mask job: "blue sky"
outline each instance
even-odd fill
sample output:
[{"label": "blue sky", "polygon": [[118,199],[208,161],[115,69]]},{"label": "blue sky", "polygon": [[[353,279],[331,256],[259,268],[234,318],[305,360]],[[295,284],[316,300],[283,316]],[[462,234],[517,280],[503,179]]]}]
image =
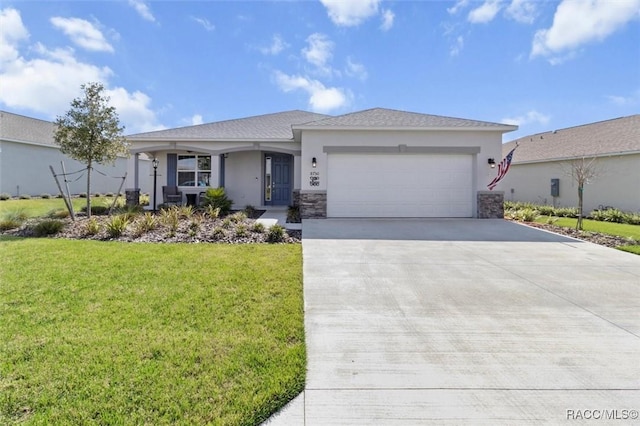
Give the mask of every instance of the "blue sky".
[{"label": "blue sky", "polygon": [[408,1],[356,0],[266,1],[1,1],[0,6],[0,109],[51,121],[68,110],[71,100],[80,95],[80,85],[94,80],[103,82],[128,134],[295,109],[309,110],[334,115],[378,107],[520,125],[520,131],[505,134],[505,141],[525,135],[635,114],[640,111],[640,0],[573,0],[551,1],[512,0]]}]

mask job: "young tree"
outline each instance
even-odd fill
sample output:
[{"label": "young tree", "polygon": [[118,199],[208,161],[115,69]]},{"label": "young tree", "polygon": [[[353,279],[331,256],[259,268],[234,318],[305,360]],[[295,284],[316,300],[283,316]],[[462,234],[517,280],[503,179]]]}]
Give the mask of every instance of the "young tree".
[{"label": "young tree", "polygon": [[72,100],[71,109],[62,117],[58,116],[55,122],[57,126],[54,136],[54,140],[61,148],[61,152],[87,165],[87,215],[91,217],[91,174],[93,163],[103,164],[108,163],[113,164],[118,155],[128,155],[128,144],[122,134],[124,127],[120,126],[118,116],[114,107],[108,105],[109,97],[103,94],[104,86],[100,83],[84,83],[81,87],[85,96]]},{"label": "young tree", "polygon": [[582,157],[570,161],[567,163],[566,172],[576,183],[578,188],[578,219],[576,225],[577,230],[583,230],[583,206],[584,186],[600,175],[601,171],[598,166],[596,157]]}]

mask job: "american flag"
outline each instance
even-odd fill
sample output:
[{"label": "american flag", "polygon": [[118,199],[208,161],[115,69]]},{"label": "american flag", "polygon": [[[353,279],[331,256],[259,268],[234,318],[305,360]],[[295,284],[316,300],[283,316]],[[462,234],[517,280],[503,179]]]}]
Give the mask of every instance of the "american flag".
[{"label": "american flag", "polygon": [[515,149],[517,148],[517,146],[511,150],[507,155],[500,163],[498,166],[498,174],[487,186],[489,190],[493,190],[498,183],[507,173],[510,167]]}]

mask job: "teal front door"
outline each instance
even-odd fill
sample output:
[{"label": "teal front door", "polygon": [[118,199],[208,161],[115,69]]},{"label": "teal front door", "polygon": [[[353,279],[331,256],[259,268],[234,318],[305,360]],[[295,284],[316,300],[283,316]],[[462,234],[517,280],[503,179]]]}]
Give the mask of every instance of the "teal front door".
[{"label": "teal front door", "polygon": [[265,184],[264,201],[264,205],[291,205],[293,171],[292,162],[292,155],[286,154],[272,153],[274,154],[265,154],[264,158],[265,164],[265,175],[264,180]]}]

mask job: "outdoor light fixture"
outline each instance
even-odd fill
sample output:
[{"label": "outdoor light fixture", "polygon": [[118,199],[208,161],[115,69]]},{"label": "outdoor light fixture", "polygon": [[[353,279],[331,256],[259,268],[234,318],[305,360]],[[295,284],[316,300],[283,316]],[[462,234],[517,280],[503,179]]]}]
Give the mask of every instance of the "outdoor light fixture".
[{"label": "outdoor light fixture", "polygon": [[156,200],[157,194],[157,169],[159,165],[159,161],[158,159],[154,157],[153,161],[152,159],[152,164],[154,172],[153,177],[154,178],[153,183],[153,208],[154,214],[157,210],[157,204]]},{"label": "outdoor light fixture", "polygon": [[316,157],[313,157],[312,160],[312,167],[315,168],[316,168],[317,164],[317,162]]},{"label": "outdoor light fixture", "polygon": [[488,163],[491,168],[495,168],[495,162],[494,158],[488,158]]}]

